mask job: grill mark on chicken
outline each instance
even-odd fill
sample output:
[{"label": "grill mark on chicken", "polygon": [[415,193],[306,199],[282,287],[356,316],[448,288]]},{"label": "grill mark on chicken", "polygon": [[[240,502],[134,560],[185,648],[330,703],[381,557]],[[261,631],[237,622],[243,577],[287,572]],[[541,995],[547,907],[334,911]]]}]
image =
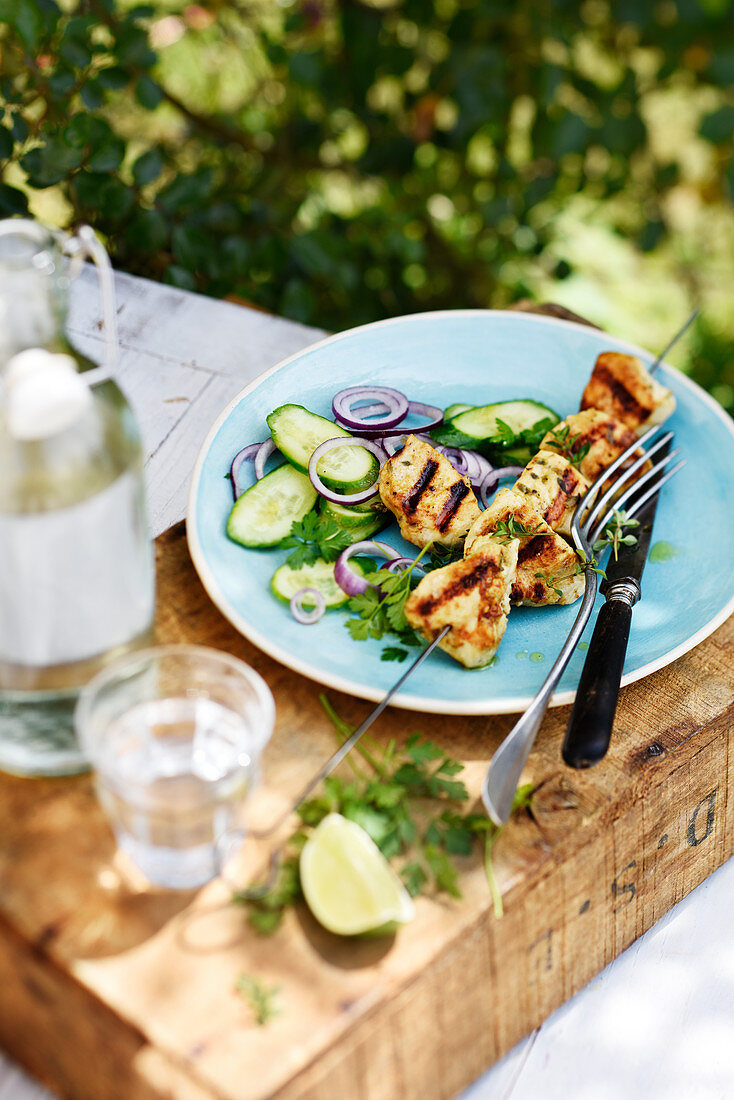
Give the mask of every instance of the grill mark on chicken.
[{"label": "grill mark on chicken", "polygon": [[417,605],[417,613],[422,616],[428,616],[438,607],[463,594],[480,584],[489,575],[494,575],[498,570],[497,566],[493,561],[479,560],[469,572],[457,578],[438,595],[425,598]]},{"label": "grill mark on chicken", "polygon": [[613,397],[621,406],[625,413],[630,413],[642,421],[650,410],[642,405],[616,377],[605,367],[597,364],[595,371],[598,381],[607,386],[611,392]]},{"label": "grill mark on chicken", "polygon": [[438,462],[432,459],[428,459],[410,493],[406,498],[403,507],[406,514],[414,514],[420,502],[421,498],[427,489],[438,468]]},{"label": "grill mark on chicken", "polygon": [[520,584],[513,583],[511,587],[511,599],[516,602],[521,600],[526,597],[538,603],[544,598],[545,592],[545,588],[542,582],[538,581],[534,585],[530,594],[527,593]]},{"label": "grill mark on chicken", "polygon": [[535,557],[542,553],[545,548],[549,536],[540,534],[534,537],[521,546],[518,555],[518,566],[530,558]]},{"label": "grill mark on chicken", "polygon": [[436,520],[436,525],[439,531],[443,532],[445,531],[461,502],[469,492],[469,488],[464,481],[460,480],[451,487],[448,500]]}]

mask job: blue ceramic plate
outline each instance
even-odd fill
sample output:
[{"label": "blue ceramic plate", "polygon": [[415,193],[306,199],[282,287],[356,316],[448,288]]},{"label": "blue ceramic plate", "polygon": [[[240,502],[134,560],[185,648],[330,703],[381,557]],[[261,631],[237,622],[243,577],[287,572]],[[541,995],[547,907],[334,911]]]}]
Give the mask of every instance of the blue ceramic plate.
[{"label": "blue ceramic plate", "polygon": [[[188,509],[188,539],[193,562],[213,602],[244,636],[282,663],[316,681],[366,699],[379,700],[405,666],[380,660],[386,641],[353,642],[345,626],[345,610],[329,611],[316,626],[300,626],[269,590],[270,577],[286,556],[285,550],[246,550],[227,539],[224,528],[232,501],[227,472],[233,455],[247,443],[267,437],[266,415],[281,404],[294,401],[328,417],[334,392],[350,384],[381,383],[400,389],[413,398],[444,407],[451,403],[485,404],[517,397],[531,397],[556,409],[563,416],[578,409],[580,396],[599,352],[611,349],[631,352],[650,362],[650,353],[580,324],[516,312],[460,310],[403,317],[347,331],[312,346],[272,368],[231,402],[211,429],[195,466]],[[734,424],[706,393],[674,369],[663,366],[659,380],[674,391],[678,408],[669,423],[688,463],[663,492],[655,522],[652,553],[643,577],[643,597],[635,610],[622,683],[630,683],[670,663],[709,635],[734,609]],[[492,714],[523,710],[535,694],[569,630],[578,607],[514,608],[495,664],[483,670],[467,670],[438,650],[411,678],[393,703],[408,709],[451,714]],[[571,703],[586,653],[577,649],[559,685],[553,704]],[[415,549],[401,540],[394,525],[379,536],[414,557]],[[670,544],[667,560],[657,561],[661,542]],[[584,638],[588,642],[596,618],[593,614]]]}]

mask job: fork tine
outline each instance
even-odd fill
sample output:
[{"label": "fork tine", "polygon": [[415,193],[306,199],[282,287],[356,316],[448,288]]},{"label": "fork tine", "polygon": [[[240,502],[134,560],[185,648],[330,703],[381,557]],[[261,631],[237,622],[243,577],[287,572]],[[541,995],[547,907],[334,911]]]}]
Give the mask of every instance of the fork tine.
[{"label": "fork tine", "polygon": [[581,528],[581,522],[584,515],[588,515],[588,509],[593,506],[596,497],[606,480],[615,473],[642,444],[650,440],[660,429],[661,425],[654,425],[638,439],[628,447],[599,475],[575,510],[572,522],[571,532],[574,543],[580,548],[585,544],[586,538]]},{"label": "fork tine", "polygon": [[673,470],[669,470],[666,474],[658,478],[661,471],[681,452],[677,449],[667,455],[628,488],[619,499],[613,502],[604,515],[595,525],[593,535],[590,539],[591,543],[595,542],[616,511],[622,509],[629,499],[649,482],[653,481],[653,485],[640,497],[634,501],[633,505],[627,510],[630,518],[653,496],[657,493],[665,482],[685,464],[685,460],[681,460]]},{"label": "fork tine", "polygon": [[[664,475],[651,486],[646,491],[642,496],[632,502],[626,510],[628,518],[632,518],[659,492],[663,485],[671,479],[686,463],[687,459],[682,459],[671,469],[666,471]],[[617,504],[607,512],[602,522],[598,524],[592,542],[597,540],[617,508]],[[655,471],[661,470],[671,458],[680,452],[677,450],[655,467]]]},{"label": "fork tine", "polygon": [[[625,484],[654,454],[670,443],[673,437],[673,432],[667,432],[657,440],[650,448],[636,459],[633,463],[603,494],[600,498],[592,502],[588,509],[584,509],[583,528],[583,535],[588,539],[591,530],[599,514],[603,512]],[[610,466],[607,471],[601,474],[592,487],[592,491],[599,481],[601,486],[608,480],[609,472],[614,466]],[[632,453],[638,448],[633,446],[626,451]],[[633,483],[638,485],[644,480],[641,478]]]}]

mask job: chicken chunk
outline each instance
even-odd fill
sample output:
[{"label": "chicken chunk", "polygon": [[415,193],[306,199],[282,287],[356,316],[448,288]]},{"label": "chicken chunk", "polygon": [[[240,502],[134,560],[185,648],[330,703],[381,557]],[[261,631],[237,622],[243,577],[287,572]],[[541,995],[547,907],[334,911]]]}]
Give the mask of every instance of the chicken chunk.
[{"label": "chicken chunk", "polygon": [[[569,416],[548,433],[541,442],[541,449],[564,453],[569,449],[573,455],[580,455],[588,445],[588,450],[577,464],[579,470],[589,482],[593,482],[628,446],[636,441],[638,435],[613,415],[591,408]],[[630,465],[641,451],[635,451],[626,465]],[[560,441],[566,426],[569,430],[564,443]],[[647,463],[639,473],[650,467]]]},{"label": "chicken chunk", "polygon": [[573,603],[582,594],[584,586],[583,575],[578,573],[579,558],[569,544],[553,530],[544,518],[538,498],[535,494],[524,494],[516,488],[501,490],[468,532],[464,554],[470,557],[483,539],[489,536],[501,541],[508,541],[514,533],[518,542],[518,553],[516,574],[511,586],[510,598],[512,603],[536,606]]},{"label": "chicken chunk", "polygon": [[384,464],[380,475],[379,490],[383,502],[397,518],[402,536],[411,543],[422,548],[432,541],[445,546],[453,546],[462,543],[471,525],[481,512],[468,479],[461,477],[449,460],[428,444],[409,435],[402,450]]},{"label": "chicken chunk", "polygon": [[632,355],[609,351],[598,356],[590,379],[582,395],[581,410],[593,408],[613,415],[626,426],[640,434],[653,425],[663,422],[675,410],[675,399],[672,393],[651,376],[640,359]]},{"label": "chicken chunk", "polygon": [[544,519],[553,530],[570,537],[572,519],[578,503],[590,486],[590,482],[568,459],[553,451],[541,449],[528,463],[516,483],[515,488],[520,492],[536,498]]},{"label": "chicken chunk", "polygon": [[477,539],[471,556],[428,573],[421,581],[405,603],[405,616],[409,623],[427,639],[432,640],[444,626],[451,624],[451,630],[438,645],[467,668],[478,668],[487,665],[496,652],[505,631],[510,607],[510,589],[515,576],[518,548],[517,539],[506,545],[491,537]]}]

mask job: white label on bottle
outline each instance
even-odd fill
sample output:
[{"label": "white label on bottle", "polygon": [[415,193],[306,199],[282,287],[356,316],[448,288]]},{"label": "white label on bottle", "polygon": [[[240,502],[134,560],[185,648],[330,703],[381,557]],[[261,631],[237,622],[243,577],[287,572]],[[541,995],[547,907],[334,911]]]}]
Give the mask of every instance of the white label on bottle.
[{"label": "white label on bottle", "polygon": [[152,551],[146,530],[144,496],[139,477],[128,471],[102,492],[75,506],[37,514],[19,515],[0,514],[0,661],[36,667],[66,664],[96,656],[141,634],[151,623],[154,606]]}]

